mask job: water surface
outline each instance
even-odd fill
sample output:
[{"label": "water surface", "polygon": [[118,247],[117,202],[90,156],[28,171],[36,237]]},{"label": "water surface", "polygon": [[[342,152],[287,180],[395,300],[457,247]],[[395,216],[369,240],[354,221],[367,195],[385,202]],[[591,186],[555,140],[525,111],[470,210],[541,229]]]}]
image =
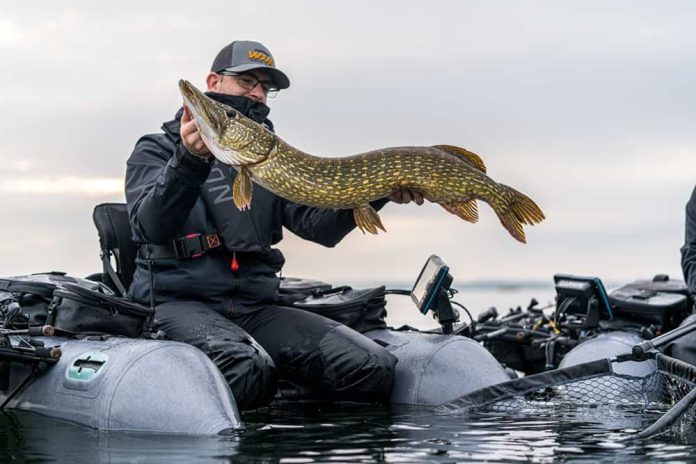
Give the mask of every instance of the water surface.
[{"label": "water surface", "polygon": [[696,446],[687,443],[691,439],[673,435],[639,441],[621,441],[655,418],[640,414],[632,416],[624,410],[623,419],[608,421],[554,417],[512,418],[493,415],[458,416],[439,416],[426,409],[343,405],[293,404],[275,406],[243,415],[248,430],[224,437],[189,437],[120,433],[104,433],[29,413],[11,413],[0,416],[0,462],[236,462],[301,463],[324,462],[579,462],[651,461],[688,462],[696,458]]}]

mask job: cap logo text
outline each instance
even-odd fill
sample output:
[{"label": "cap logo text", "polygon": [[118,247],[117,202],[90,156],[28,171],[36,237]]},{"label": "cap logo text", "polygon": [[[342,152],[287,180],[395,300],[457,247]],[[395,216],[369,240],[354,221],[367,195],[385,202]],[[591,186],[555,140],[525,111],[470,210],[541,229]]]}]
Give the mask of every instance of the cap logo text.
[{"label": "cap logo text", "polygon": [[252,51],[248,51],[248,58],[251,60],[261,61],[269,66],[274,66],[273,61],[273,59],[266,54],[260,51],[256,50]]}]

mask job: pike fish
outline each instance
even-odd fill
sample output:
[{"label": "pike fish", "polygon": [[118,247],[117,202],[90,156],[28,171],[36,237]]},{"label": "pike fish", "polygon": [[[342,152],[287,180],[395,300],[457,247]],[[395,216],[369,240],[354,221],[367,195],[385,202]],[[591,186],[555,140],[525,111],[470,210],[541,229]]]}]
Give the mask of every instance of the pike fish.
[{"label": "pike fish", "polygon": [[388,196],[397,190],[406,189],[420,192],[428,201],[440,204],[445,210],[473,224],[478,221],[477,199],[490,204],[507,231],[518,241],[526,243],[523,226],[539,223],[545,218],[543,212],[530,198],[510,187],[496,182],[486,175],[486,167],[479,156],[465,149],[449,145],[438,145],[430,147],[400,147],[386,148],[346,157],[330,158],[313,156],[291,146],[273,133],[230,107],[209,98],[187,81],[179,80],[179,86],[184,102],[195,121],[204,142],[218,160],[235,168],[238,173],[233,184],[233,200],[238,209],[250,208],[252,195],[252,180],[268,190],[293,202],[310,206],[338,209],[352,209],[356,224],[361,230],[376,234],[379,229],[386,231],[376,210],[370,205],[371,201]]}]

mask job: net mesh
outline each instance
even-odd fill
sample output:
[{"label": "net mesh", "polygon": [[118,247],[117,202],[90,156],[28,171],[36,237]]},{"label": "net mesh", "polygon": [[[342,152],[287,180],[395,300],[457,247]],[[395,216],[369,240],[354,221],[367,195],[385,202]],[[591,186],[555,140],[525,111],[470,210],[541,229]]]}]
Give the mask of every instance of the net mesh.
[{"label": "net mesh", "polygon": [[[443,414],[478,412],[512,415],[545,413],[554,414],[572,411],[575,415],[583,411],[601,415],[611,409],[613,414],[620,410],[647,412],[666,416],[675,405],[692,391],[696,385],[696,366],[691,365],[661,354],[657,354],[640,363],[640,369],[629,369],[629,371],[641,370],[646,375],[629,375],[621,373],[626,362],[637,364],[632,360],[601,360],[513,380],[476,391],[438,407],[437,412]],[[681,408],[677,417],[673,418],[668,425],[674,427],[684,424],[686,418],[696,416],[696,408],[692,403],[686,408]]]}]

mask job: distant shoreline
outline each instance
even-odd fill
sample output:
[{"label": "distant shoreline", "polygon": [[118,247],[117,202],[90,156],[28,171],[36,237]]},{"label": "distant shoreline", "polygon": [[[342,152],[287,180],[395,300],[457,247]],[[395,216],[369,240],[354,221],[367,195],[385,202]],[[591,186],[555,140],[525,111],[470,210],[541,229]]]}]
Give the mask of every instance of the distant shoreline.
[{"label": "distant shoreline", "polygon": [[[451,287],[462,290],[465,289],[487,291],[513,291],[534,289],[547,290],[554,293],[554,288],[553,279],[547,281],[535,280],[480,280],[459,282],[455,281]],[[371,287],[383,285],[390,289],[411,289],[413,286],[413,282],[400,281],[378,280],[347,280],[349,281],[334,282],[333,285],[350,285],[358,288]],[[630,281],[620,281],[610,280],[602,282],[608,290],[619,287]]]}]

